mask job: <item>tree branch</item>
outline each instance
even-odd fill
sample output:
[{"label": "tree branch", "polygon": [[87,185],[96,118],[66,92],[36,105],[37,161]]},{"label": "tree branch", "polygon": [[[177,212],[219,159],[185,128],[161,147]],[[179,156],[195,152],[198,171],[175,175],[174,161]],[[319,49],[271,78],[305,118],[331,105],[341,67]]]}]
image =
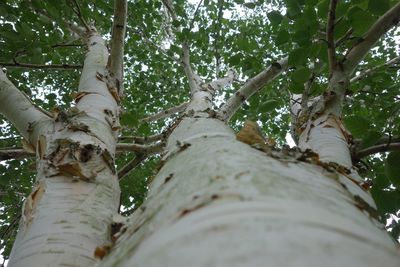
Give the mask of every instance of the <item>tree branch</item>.
[{"label": "tree branch", "polygon": [[364,71],[350,79],[350,83],[356,82],[373,73],[378,69],[382,67],[388,66],[392,66],[400,62],[400,56],[398,56],[390,60],[385,63],[371,68]]},{"label": "tree branch", "polygon": [[[158,142],[158,143],[147,145],[138,144],[124,143],[118,143],[116,149],[116,154],[121,154],[127,152],[134,152],[140,154],[147,155],[145,156],[156,154],[161,152],[164,148],[164,142]],[[0,149],[0,160],[16,159],[20,159],[31,158],[35,156],[35,154],[20,147],[14,148],[4,148]]]},{"label": "tree branch", "polygon": [[272,64],[268,68],[246,82],[235,94],[230,97],[227,101],[220,109],[218,113],[217,117],[224,121],[228,121],[233,115],[247,99],[272,81],[280,74],[287,69],[288,61],[288,57]]},{"label": "tree branch", "polygon": [[336,8],[338,0],[330,0],[328,15],[328,18],[326,32],[326,36],[328,48],[328,52],[329,70],[330,76],[335,69],[337,64],[336,54],[335,49],[334,30],[335,22],[335,18]]},{"label": "tree branch", "polygon": [[90,32],[91,30],[89,26],[83,17],[81,11],[79,4],[78,5],[77,0],[71,0],[74,5],[75,5],[76,9],[75,9],[72,7],[71,7],[73,11],[77,16],[78,18],[84,26],[86,30],[86,31]]},{"label": "tree branch", "polygon": [[120,180],[126,176],[133,170],[143,162],[147,157],[146,155],[142,154],[137,154],[134,159],[133,159],[130,161],[118,171],[118,179]]},{"label": "tree branch", "polygon": [[141,29],[133,29],[133,31],[142,37],[142,41],[144,41],[148,44],[152,46],[157,49],[160,54],[162,54],[173,61],[179,65],[183,66],[183,65],[182,61],[178,58],[173,56],[170,56],[167,51],[155,43],[146,36],[145,35]]},{"label": "tree branch", "polygon": [[392,143],[375,145],[355,152],[353,156],[356,159],[360,159],[367,156],[374,154],[379,153],[390,151],[400,150],[400,142],[396,142],[398,143]]},{"label": "tree branch", "polygon": [[11,68],[23,68],[42,69],[60,69],[67,70],[82,69],[83,67],[82,65],[68,64],[41,64],[21,63],[17,63],[19,62],[12,63],[0,62],[0,66]]},{"label": "tree branch", "polygon": [[140,144],[145,144],[158,141],[164,139],[166,135],[164,132],[163,133],[147,136],[142,137],[140,136],[123,136],[119,137],[119,140],[122,141],[131,141]]},{"label": "tree branch", "polygon": [[[197,73],[193,71],[190,61],[190,49],[187,40],[185,40],[181,42],[182,50],[182,54],[181,58],[182,64],[183,67],[188,80],[189,85],[192,95],[197,91],[201,90],[200,89],[201,80]],[[171,17],[173,22],[178,22],[178,19],[175,12],[172,1],[170,0],[162,0],[163,3]],[[180,25],[178,28],[178,32],[182,32],[182,28]]]},{"label": "tree branch", "polygon": [[315,78],[315,73],[312,73],[310,77],[307,81],[304,86],[305,86],[301,99],[301,109],[304,110],[308,109],[308,102],[311,88]]},{"label": "tree branch", "polygon": [[193,16],[189,25],[189,30],[191,30],[193,28],[195,19],[201,5],[202,5],[203,1],[204,0],[200,0],[196,8],[194,14],[193,12]]},{"label": "tree branch", "polygon": [[183,54],[182,58],[182,62],[185,73],[187,77],[191,93],[193,94],[194,92],[198,91],[200,86],[201,80],[199,76],[194,72],[191,66],[190,59],[190,53],[189,46],[187,42],[183,42],[182,45]]},{"label": "tree branch", "polygon": [[123,70],[124,46],[124,42],[126,30],[127,10],[127,0],[114,0],[114,16],[112,29],[111,46],[111,50],[109,60],[109,66],[110,71],[114,74],[119,84],[119,93],[122,94],[123,92]]},{"label": "tree branch", "polygon": [[343,64],[344,69],[346,73],[351,74],[355,68],[359,63],[365,56],[373,46],[379,38],[383,35],[390,29],[398,23],[400,19],[400,2],[399,2],[389,10],[375,22],[359,42],[352,47],[344,59]]},{"label": "tree branch", "polygon": [[2,70],[0,68],[0,113],[4,115],[18,130],[22,136],[32,144],[35,145],[37,140],[37,136],[33,132],[35,125],[41,121],[46,120],[50,118],[46,112],[35,106],[29,98],[15,87],[12,82],[8,79]]},{"label": "tree branch", "polygon": [[12,159],[22,159],[29,158],[34,156],[34,154],[23,149],[19,148],[4,148],[0,149],[0,161]]},{"label": "tree branch", "polygon": [[164,118],[168,117],[176,113],[181,112],[185,110],[189,103],[190,102],[185,102],[177,106],[161,111],[157,113],[141,119],[141,121],[149,122],[158,120]]},{"label": "tree branch", "polygon": [[148,145],[131,144],[125,143],[118,143],[116,148],[118,152],[133,152],[148,155],[156,154],[162,152],[164,148],[164,142],[159,142],[154,144]]}]

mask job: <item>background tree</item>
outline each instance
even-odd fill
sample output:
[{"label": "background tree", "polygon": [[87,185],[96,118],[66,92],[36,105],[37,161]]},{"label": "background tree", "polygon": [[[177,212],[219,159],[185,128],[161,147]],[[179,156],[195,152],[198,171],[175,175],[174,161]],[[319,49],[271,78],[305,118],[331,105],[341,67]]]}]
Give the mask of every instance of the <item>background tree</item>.
[{"label": "background tree", "polygon": [[[235,1],[213,1],[138,1],[128,4],[127,31],[125,40],[124,93],[122,99],[121,128],[116,121],[111,121],[111,129],[120,131],[116,150],[124,153],[117,156],[116,161],[122,194],[120,214],[129,215],[141,205],[151,181],[153,190],[147,205],[136,211],[127,227],[129,233],[139,231],[136,239],[140,240],[152,232],[151,227],[141,221],[156,216],[156,223],[164,217],[152,214],[152,209],[157,210],[162,202],[177,203],[167,195],[175,192],[160,188],[171,180],[174,186],[181,188],[184,184],[179,171],[163,163],[196,150],[195,138],[182,133],[190,119],[227,122],[237,132],[246,119],[257,121],[268,138],[264,141],[253,123],[248,122],[238,136],[238,140],[253,146],[254,158],[259,157],[257,149],[262,151],[264,157],[290,162],[307,161],[309,170],[318,169],[340,176],[339,188],[344,175],[354,182],[343,186],[370,190],[378,207],[378,214],[372,203],[356,194],[352,194],[354,205],[371,217],[384,222],[394,238],[398,240],[400,228],[397,217],[400,204],[398,166],[399,158],[399,84],[398,77],[399,47],[395,25],[399,22],[400,4],[389,0],[337,1],[333,0]],[[84,107],[80,99],[86,95],[74,93],[85,75],[80,73],[84,62],[90,55],[92,26],[111,44],[111,59],[115,58],[117,37],[110,38],[110,28],[114,21],[114,37],[124,23],[112,18],[114,7],[105,1],[67,1],[33,1],[8,1],[0,3],[0,20],[3,26],[0,32],[0,63],[7,72],[1,74],[0,109],[5,116],[2,125],[2,161],[1,198],[2,216],[1,238],[4,258],[8,257],[21,215],[21,206],[32,190],[36,169],[30,153],[33,145],[38,153],[39,133],[29,139],[28,117],[19,127],[15,122],[21,120],[9,105],[33,107],[27,99],[45,111],[34,108],[30,114],[40,113],[55,122],[62,110],[69,110],[74,99]],[[217,193],[208,189],[186,206],[179,205],[180,218],[210,204],[232,198],[238,193],[245,199],[249,194],[243,186],[243,192]],[[97,248],[88,249],[91,259],[103,257],[110,245],[104,243],[109,237],[99,237]],[[17,103],[10,103],[5,96],[12,83],[29,97],[19,96]],[[285,138],[289,128],[302,151],[285,147]],[[229,135],[224,127],[206,123],[198,127],[210,130],[220,129],[213,137]],[[122,77],[118,62],[111,60],[104,65],[118,77]],[[123,252],[118,244],[113,255],[103,262],[105,266]],[[230,135],[227,142],[233,149],[227,155],[233,155],[237,145]],[[233,156],[226,159],[238,168],[242,161]],[[181,202],[194,196],[177,191]],[[100,75],[91,75],[93,79],[104,80],[105,72]],[[110,208],[108,224],[116,212]],[[193,177],[192,186],[203,187]],[[296,195],[296,185],[286,193]],[[247,169],[237,177],[248,177]],[[358,181],[357,172],[366,179]],[[167,147],[162,152],[159,147],[167,143]],[[120,245],[129,238],[118,239]],[[259,164],[266,159],[253,159]],[[19,141],[21,135],[29,142]]]}]

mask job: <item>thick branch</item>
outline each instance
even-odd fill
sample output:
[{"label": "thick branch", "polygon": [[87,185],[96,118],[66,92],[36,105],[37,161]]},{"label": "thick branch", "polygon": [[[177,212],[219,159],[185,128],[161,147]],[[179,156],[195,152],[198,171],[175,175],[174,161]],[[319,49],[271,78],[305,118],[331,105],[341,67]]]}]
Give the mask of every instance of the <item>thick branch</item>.
[{"label": "thick branch", "polygon": [[348,74],[352,73],[355,68],[359,63],[365,56],[374,45],[378,39],[399,22],[400,18],[400,1],[377,20],[363,37],[360,42],[353,46],[343,61],[343,65],[344,69]]},{"label": "thick branch", "polygon": [[187,42],[183,42],[182,45],[183,54],[182,58],[182,62],[185,73],[187,77],[191,93],[193,94],[195,92],[199,90],[199,85],[201,82],[200,78],[193,70],[191,66],[190,59],[190,53],[189,46]]},{"label": "thick branch", "polygon": [[34,154],[23,149],[19,148],[10,148],[6,149],[0,149],[0,161],[12,159],[22,159],[29,158],[35,156]]},{"label": "thick branch", "polygon": [[164,139],[166,134],[164,133],[160,133],[162,134],[158,134],[147,136],[141,137],[143,136],[123,136],[119,137],[119,140],[122,141],[132,141],[139,144],[145,144],[157,141]]},{"label": "thick branch", "polygon": [[156,154],[162,152],[165,144],[163,142],[159,142],[159,143],[148,145],[131,144],[119,143],[117,145],[117,151],[120,152],[133,152],[148,155]]},{"label": "thick branch", "polygon": [[[164,145],[163,141],[158,143],[149,145],[134,144],[126,143],[118,143],[116,149],[116,154],[121,154],[127,152],[133,152],[141,154],[148,155],[156,154],[162,152]],[[35,156],[35,154],[20,147],[14,148],[6,148],[0,149],[0,160],[17,159],[31,158]]]},{"label": "thick branch", "polygon": [[49,116],[39,108],[34,105],[27,96],[17,89],[12,83],[6,76],[4,72],[0,68],[0,113],[4,115],[18,130],[22,136],[32,144],[35,145],[37,137],[32,134],[33,129],[36,124],[49,118]]},{"label": "thick branch", "polygon": [[112,31],[111,44],[111,48],[109,66],[110,71],[114,74],[119,83],[120,95],[123,91],[123,68],[124,46],[124,40],[126,31],[127,9],[127,0],[114,0],[114,18]]},{"label": "thick branch", "polygon": [[10,63],[0,62],[0,66],[11,68],[23,68],[42,69],[60,69],[69,70],[80,69],[84,66],[81,65],[69,64],[40,64],[22,63],[14,62],[16,63]]},{"label": "thick branch", "polygon": [[400,62],[400,56],[399,56],[390,60],[385,63],[374,67],[366,70],[362,72],[358,75],[350,79],[350,82],[356,82],[371,74],[372,74],[378,69],[387,66],[392,66]]},{"label": "thick branch", "polygon": [[154,114],[142,119],[142,121],[149,122],[158,120],[164,118],[168,117],[176,113],[181,112],[185,110],[189,103],[190,102],[185,102],[177,106],[161,111],[155,114]]},{"label": "thick branch", "polygon": [[143,162],[147,157],[146,155],[142,154],[137,154],[134,159],[133,159],[130,161],[118,171],[118,176],[119,180],[120,180],[126,176],[133,170]]},{"label": "thick branch", "polygon": [[339,0],[330,0],[330,2],[328,14],[328,19],[327,23],[326,36],[328,47],[329,72],[331,73],[335,70],[337,63],[335,51],[334,30],[335,21],[335,17],[337,2]]},{"label": "thick branch", "polygon": [[397,143],[381,144],[369,147],[355,152],[353,157],[357,159],[361,159],[362,158],[373,154],[385,152],[390,151],[400,150],[400,142]]},{"label": "thick branch", "polygon": [[218,113],[218,116],[221,120],[228,121],[233,115],[247,99],[272,81],[287,68],[288,63],[288,59],[286,58],[272,64],[268,68],[249,80],[232,96],[228,99],[226,103],[221,107]]}]

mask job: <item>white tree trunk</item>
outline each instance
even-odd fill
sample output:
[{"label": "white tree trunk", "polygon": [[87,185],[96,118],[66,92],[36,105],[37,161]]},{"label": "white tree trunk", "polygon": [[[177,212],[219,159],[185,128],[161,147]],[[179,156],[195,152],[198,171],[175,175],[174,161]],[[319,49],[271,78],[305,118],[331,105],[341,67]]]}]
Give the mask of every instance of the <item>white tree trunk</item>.
[{"label": "white tree trunk", "polygon": [[[54,112],[54,117],[38,123],[32,117],[31,128],[27,133],[27,138],[36,148],[38,173],[33,191],[25,201],[18,234],[10,256],[9,267],[74,266],[92,266],[97,260],[94,253],[96,248],[110,242],[110,227],[113,216],[118,212],[120,191],[119,184],[114,165],[114,156],[116,144],[116,135],[114,127],[118,120],[118,104],[110,91],[106,68],[108,52],[104,42],[97,33],[92,32],[88,39],[89,47],[84,66],[76,99],[77,105],[69,110]],[[19,125],[20,117],[16,116],[14,124]],[[25,129],[30,127],[22,125],[20,128]]]},{"label": "white tree trunk", "polygon": [[164,157],[165,163],[152,182],[147,201],[131,216],[126,230],[118,240],[111,254],[100,263],[101,267],[116,266],[120,267],[144,266],[148,267],[157,266],[170,267],[185,266],[371,266],[398,266],[399,253],[394,243],[381,225],[355,206],[355,195],[374,205],[369,195],[343,175],[327,171],[318,166],[294,160],[277,160],[237,140],[232,130],[221,121],[208,118],[185,118],[169,137],[167,148],[168,152]]}]

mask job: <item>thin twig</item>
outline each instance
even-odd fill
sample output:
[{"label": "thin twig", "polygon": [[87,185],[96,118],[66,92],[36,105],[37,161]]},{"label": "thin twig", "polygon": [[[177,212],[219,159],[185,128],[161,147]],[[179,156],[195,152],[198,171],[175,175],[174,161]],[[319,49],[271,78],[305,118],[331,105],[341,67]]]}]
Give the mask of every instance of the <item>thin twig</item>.
[{"label": "thin twig", "polygon": [[375,145],[361,150],[360,151],[356,151],[353,157],[357,159],[361,159],[362,158],[373,154],[385,152],[390,151],[400,150],[400,143],[395,143],[391,142],[393,143]]},{"label": "thin twig", "polygon": [[377,70],[383,67],[388,66],[392,66],[400,62],[400,56],[398,56],[388,61],[383,64],[373,67],[364,71],[350,79],[350,83],[356,82],[373,73]]},{"label": "thin twig", "polygon": [[87,31],[90,32],[91,30],[91,29],[88,25],[86,21],[84,19],[79,5],[76,0],[71,0],[74,5],[75,5],[76,9],[72,8],[73,12],[77,15],[78,18],[84,26]]},{"label": "thin twig", "polygon": [[173,61],[179,65],[183,66],[183,64],[181,60],[180,59],[173,56],[170,56],[167,51],[155,43],[149,38],[146,36],[145,35],[142,30],[138,28],[139,29],[133,29],[133,31],[141,37],[142,37],[142,41],[143,41],[157,49],[159,53],[165,56]]},{"label": "thin twig", "polygon": [[203,1],[204,0],[200,0],[196,8],[190,23],[189,26],[189,31],[192,30],[193,26],[194,26],[194,22],[200,7],[202,5]]}]

